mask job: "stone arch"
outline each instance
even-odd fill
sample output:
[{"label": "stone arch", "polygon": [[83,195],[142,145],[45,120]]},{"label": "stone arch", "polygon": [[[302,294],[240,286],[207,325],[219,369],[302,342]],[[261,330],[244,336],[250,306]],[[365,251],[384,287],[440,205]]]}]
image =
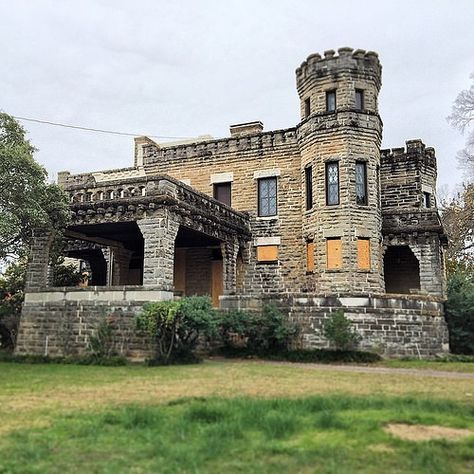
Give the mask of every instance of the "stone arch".
[{"label": "stone arch", "polygon": [[420,281],[420,265],[418,259],[408,245],[396,245],[387,247],[384,257],[384,265],[385,287],[386,293],[408,294],[419,293],[421,288]]}]

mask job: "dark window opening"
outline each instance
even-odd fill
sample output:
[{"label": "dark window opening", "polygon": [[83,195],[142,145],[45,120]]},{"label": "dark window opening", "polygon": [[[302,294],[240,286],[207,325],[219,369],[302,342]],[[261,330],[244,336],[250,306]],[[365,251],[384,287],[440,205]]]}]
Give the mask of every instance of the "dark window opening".
[{"label": "dark window opening", "polygon": [[309,117],[309,116],[311,113],[311,107],[310,98],[306,98],[304,102],[305,112],[305,118]]},{"label": "dark window opening", "polygon": [[423,203],[425,208],[430,208],[431,206],[432,208],[431,197],[430,193],[426,192],[424,192],[423,195]]},{"label": "dark window opening", "polygon": [[335,205],[339,204],[339,177],[338,162],[330,162],[326,164],[326,201],[327,205]]},{"label": "dark window opening", "polygon": [[268,216],[273,216],[277,214],[277,177],[272,177],[270,178],[262,178],[258,180],[258,215],[263,217]]},{"label": "dark window opening", "polygon": [[229,206],[231,206],[231,185],[230,181],[225,183],[218,183],[214,184],[213,189],[213,194],[215,199]]},{"label": "dark window opening", "polygon": [[308,210],[312,209],[313,205],[313,199],[312,178],[312,166],[309,166],[305,168],[305,177],[306,199],[306,210]]},{"label": "dark window opening", "polygon": [[410,294],[419,292],[420,286],[420,278],[419,263],[416,257],[408,246],[391,246],[387,248],[384,258],[384,272],[386,293]]},{"label": "dark window opening", "polygon": [[355,108],[358,110],[363,110],[364,108],[364,91],[360,89],[356,89],[355,92]]},{"label": "dark window opening", "polygon": [[356,162],[355,170],[356,174],[356,203],[359,205],[368,205],[367,184],[367,167],[366,162]]},{"label": "dark window opening", "polygon": [[331,112],[335,111],[336,109],[336,90],[326,91],[326,111]]}]

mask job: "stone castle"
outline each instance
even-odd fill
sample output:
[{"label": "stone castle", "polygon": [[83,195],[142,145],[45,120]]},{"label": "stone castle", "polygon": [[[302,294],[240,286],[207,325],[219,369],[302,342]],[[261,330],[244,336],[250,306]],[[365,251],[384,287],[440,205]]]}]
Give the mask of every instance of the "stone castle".
[{"label": "stone castle", "polygon": [[[321,328],[330,314],[341,307],[362,337],[361,348],[381,351],[384,355],[429,357],[447,351],[448,336],[443,314],[445,291],[444,249],[447,241],[438,214],[435,192],[437,174],[435,152],[420,140],[408,140],[405,147],[381,151],[382,122],[378,112],[378,96],[381,85],[381,65],[375,52],[342,48],[311,55],[295,70],[301,117],[298,125],[284,130],[264,131],[260,121],[230,126],[230,137],[222,139],[205,137],[180,143],[159,144],[146,137],[135,138],[134,167],[81,174],[59,173],[58,182],[71,197],[72,222],[67,231],[66,255],[88,262],[92,276],[86,288],[54,288],[48,286],[48,251],[53,236],[39,233],[33,247],[17,348],[18,353],[81,353],[101,314],[114,314],[128,328],[144,302],[190,295],[210,295],[216,307],[258,309],[265,301],[276,301],[289,317],[300,325],[300,347],[327,347]],[[140,352],[140,342],[130,338],[125,355],[134,356]]]}]

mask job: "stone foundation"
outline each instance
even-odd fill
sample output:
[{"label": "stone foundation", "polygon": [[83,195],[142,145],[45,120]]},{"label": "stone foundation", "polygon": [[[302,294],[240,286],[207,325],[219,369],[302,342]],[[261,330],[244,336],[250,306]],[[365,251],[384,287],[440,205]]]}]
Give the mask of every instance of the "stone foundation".
[{"label": "stone foundation", "polygon": [[[222,296],[220,300],[222,309],[258,310],[267,302],[275,302],[288,317],[300,327],[300,335],[294,346],[309,349],[330,347],[323,335],[324,322],[338,309],[343,309],[345,314],[353,323],[353,327],[361,336],[360,349],[379,353],[387,357],[409,357],[430,358],[449,352],[447,325],[443,317],[443,300],[421,296],[392,295],[371,297],[355,296],[319,296],[311,294],[299,294],[276,297],[260,298],[232,296]],[[149,341],[135,332],[135,317],[146,302],[164,300],[173,298],[172,293],[140,287],[119,287],[99,288],[81,289],[50,289],[26,294],[16,348],[17,354],[33,354],[58,356],[86,354],[90,337],[95,333],[101,321],[106,319],[114,329],[115,350],[130,359],[141,359],[151,354]]]},{"label": "stone foundation", "polygon": [[[392,295],[372,297],[350,296],[328,297],[303,294],[270,299],[266,300],[276,302],[283,312],[288,315],[290,320],[296,323],[300,329],[298,346],[305,349],[326,348],[331,347],[323,334],[324,322],[338,309],[344,310],[344,314],[352,321],[354,329],[362,336],[359,349],[378,353],[386,357],[407,357],[430,358],[450,352],[447,326],[443,314],[443,304],[441,300],[427,297],[398,295]],[[225,308],[246,309],[259,309],[262,305],[262,300],[238,297],[225,297],[221,302]]]},{"label": "stone foundation", "polygon": [[135,317],[146,302],[172,299],[172,293],[149,288],[132,287],[96,287],[80,289],[64,288],[50,288],[46,291],[27,293],[24,302],[15,352],[19,354],[30,354],[56,356],[79,355],[87,353],[90,336],[94,335],[101,322],[105,320],[113,327],[114,350],[130,359],[142,359],[152,354],[150,342],[145,335],[139,336],[135,329]]}]

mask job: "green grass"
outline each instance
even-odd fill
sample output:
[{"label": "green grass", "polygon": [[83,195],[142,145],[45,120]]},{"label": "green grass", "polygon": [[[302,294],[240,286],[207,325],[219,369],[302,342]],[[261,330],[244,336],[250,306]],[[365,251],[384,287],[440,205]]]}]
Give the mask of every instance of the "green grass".
[{"label": "green grass", "polygon": [[401,441],[384,432],[383,428],[388,421],[474,429],[474,391],[472,379],[428,377],[339,371],[329,367],[319,368],[287,364],[280,365],[251,361],[211,361],[195,366],[150,367],[138,366],[110,367],[0,363],[0,473],[119,473],[123,472],[198,473],[334,472],[401,473],[409,472],[443,473],[472,472],[474,468],[474,440],[415,442]]},{"label": "green grass", "polygon": [[158,406],[128,405],[113,409],[90,411],[74,411],[55,418],[48,427],[17,430],[0,439],[0,473],[126,472],[195,473],[271,473],[303,472],[340,473],[364,472],[369,473],[454,473],[471,472],[474,465],[474,437],[455,442],[442,441],[410,442],[397,439],[384,432],[383,427],[388,422],[431,424],[474,429],[474,410],[452,402],[390,397],[351,397],[339,395],[291,399],[258,400],[247,398],[225,399],[218,398],[180,399]]},{"label": "green grass", "polygon": [[414,369],[431,370],[455,372],[474,373],[474,359],[467,362],[450,361],[424,360],[408,359],[410,360],[400,359],[390,359],[377,363],[377,365],[392,368],[407,368]]}]

